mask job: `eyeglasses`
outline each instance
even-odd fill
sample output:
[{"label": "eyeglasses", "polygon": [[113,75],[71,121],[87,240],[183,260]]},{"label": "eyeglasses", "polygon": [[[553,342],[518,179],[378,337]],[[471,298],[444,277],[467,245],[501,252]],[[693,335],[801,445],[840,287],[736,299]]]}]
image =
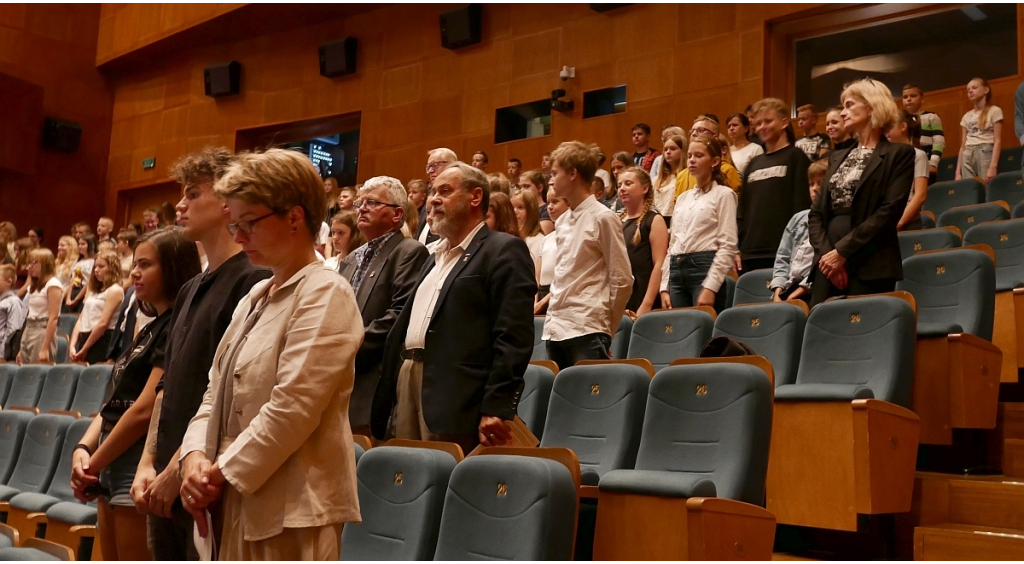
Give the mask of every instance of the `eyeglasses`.
[{"label": "eyeglasses", "polygon": [[436,162],[431,162],[426,165],[426,172],[430,172],[434,170],[443,168],[449,164],[447,161],[438,161]]},{"label": "eyeglasses", "polygon": [[700,126],[702,127],[696,127],[690,130],[691,136],[702,134],[707,135],[714,135],[713,131],[707,128]]},{"label": "eyeglasses", "polygon": [[353,202],[354,209],[361,209],[365,206],[368,210],[376,210],[383,206],[394,208],[400,208],[400,205],[382,202],[372,199],[360,199]]},{"label": "eyeglasses", "polygon": [[273,211],[269,213],[251,220],[244,220],[233,223],[227,225],[228,232],[233,236],[239,231],[245,235],[248,236],[252,234],[254,226],[259,222],[274,215],[278,215],[279,212]]}]

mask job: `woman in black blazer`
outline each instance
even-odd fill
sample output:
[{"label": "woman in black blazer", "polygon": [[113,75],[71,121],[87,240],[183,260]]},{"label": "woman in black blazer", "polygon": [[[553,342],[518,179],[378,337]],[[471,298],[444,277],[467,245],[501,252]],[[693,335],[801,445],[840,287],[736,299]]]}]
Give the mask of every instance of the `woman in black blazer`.
[{"label": "woman in black blazer", "polygon": [[843,109],[841,115],[846,131],[858,133],[858,145],[833,152],[819,195],[810,209],[808,223],[810,239],[815,251],[816,272],[812,289],[812,306],[837,295],[858,295],[892,291],[902,276],[902,262],[897,235],[897,224],[906,206],[913,178],[914,152],[912,146],[889,143],[884,134],[897,118],[897,109],[890,90],[882,83],[867,78],[847,85],[841,96]]}]

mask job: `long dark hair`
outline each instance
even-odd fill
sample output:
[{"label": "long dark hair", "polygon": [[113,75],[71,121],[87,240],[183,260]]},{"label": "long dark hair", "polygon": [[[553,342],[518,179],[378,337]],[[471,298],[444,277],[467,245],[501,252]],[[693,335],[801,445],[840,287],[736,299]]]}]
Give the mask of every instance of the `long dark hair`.
[{"label": "long dark hair", "polygon": [[747,129],[744,133],[744,138],[749,142],[750,128],[750,121],[747,115],[741,112],[737,112],[729,115],[726,121],[726,127],[733,118],[738,118],[742,125]]},{"label": "long dark hair", "polygon": [[[200,273],[201,265],[196,244],[183,236],[178,228],[171,227],[159,229],[145,234],[139,239],[139,244],[147,242],[155,248],[160,262],[162,281],[162,290],[163,298],[173,304],[182,286],[188,281]],[[156,316],[157,312],[150,304],[139,301],[141,311],[145,314],[152,317]]]}]

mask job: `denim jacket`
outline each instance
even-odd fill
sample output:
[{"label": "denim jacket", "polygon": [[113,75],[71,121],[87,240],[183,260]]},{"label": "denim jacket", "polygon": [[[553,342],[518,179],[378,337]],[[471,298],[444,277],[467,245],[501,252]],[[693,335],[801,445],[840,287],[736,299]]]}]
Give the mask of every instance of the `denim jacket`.
[{"label": "denim jacket", "polygon": [[[802,286],[810,288],[810,270],[805,273],[796,273],[801,276],[794,276],[792,271],[793,267],[792,260],[802,245],[806,245],[809,240],[808,220],[809,210],[804,210],[795,214],[788,223],[784,231],[775,259],[773,277],[770,285],[771,289],[779,288],[788,289],[798,277],[803,279]],[[809,259],[813,262],[813,250]]]}]

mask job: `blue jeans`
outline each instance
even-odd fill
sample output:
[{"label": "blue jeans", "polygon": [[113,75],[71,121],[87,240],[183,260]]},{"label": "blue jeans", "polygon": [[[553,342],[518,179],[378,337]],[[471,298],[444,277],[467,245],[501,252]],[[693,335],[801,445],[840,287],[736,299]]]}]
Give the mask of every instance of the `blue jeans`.
[{"label": "blue jeans", "polygon": [[[703,284],[712,265],[716,251],[701,252],[670,256],[669,294],[671,299],[672,307],[691,307],[697,305],[700,292],[703,290]],[[720,312],[727,307],[724,286],[716,293],[714,308],[716,312]]]},{"label": "blue jeans", "polygon": [[549,358],[557,364],[560,370],[573,366],[580,360],[602,360],[611,359],[609,352],[611,338],[605,333],[593,333],[559,341],[546,340],[546,346]]}]

